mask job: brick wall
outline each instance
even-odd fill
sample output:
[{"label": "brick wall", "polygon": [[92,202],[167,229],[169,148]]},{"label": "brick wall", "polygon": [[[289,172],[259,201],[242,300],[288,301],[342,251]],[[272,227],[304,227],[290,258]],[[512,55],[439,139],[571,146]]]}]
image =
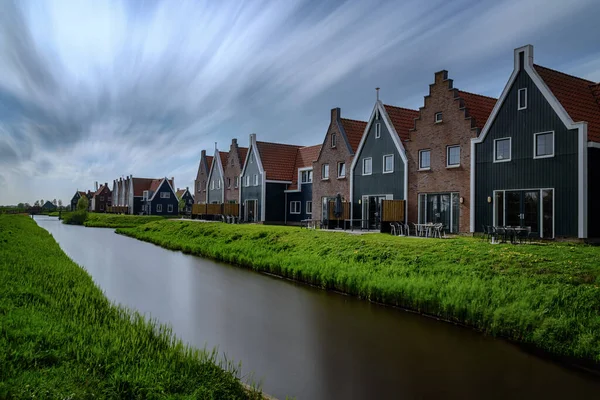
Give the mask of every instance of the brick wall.
[{"label": "brick wall", "polygon": [[199,167],[196,179],[194,185],[194,197],[197,204],[202,204],[206,203],[207,194],[206,189],[206,184],[208,177],[208,168],[205,167],[206,163],[206,151],[202,149]]},{"label": "brick wall", "polygon": [[[227,165],[223,165],[224,173],[225,203],[232,201],[239,203],[239,186],[241,183],[239,178],[244,160],[240,159],[238,144],[235,137],[232,141],[228,155],[227,161]],[[235,178],[238,177],[238,188],[235,187]],[[228,185],[228,181],[230,181],[230,185]]]},{"label": "brick wall", "polygon": [[[331,109],[331,120],[318,160],[313,165],[312,205],[313,209],[312,213],[313,219],[322,219],[322,196],[333,197],[339,193],[344,199],[349,200],[349,172],[353,157],[340,129],[340,123],[341,112],[339,108]],[[337,178],[337,162],[345,162],[346,168],[346,178]],[[329,179],[322,181],[322,166],[329,163]],[[331,143],[331,135],[336,133],[336,146],[332,148]]]},{"label": "brick wall", "polygon": [[[408,222],[418,222],[418,193],[435,193],[458,192],[464,202],[459,205],[459,231],[465,233],[470,231],[470,139],[476,136],[476,131],[471,128],[471,120],[465,117],[465,112],[461,107],[461,101],[455,98],[457,90],[452,88],[452,80],[447,79],[447,71],[441,71],[435,74],[435,83],[430,86],[430,94],[425,97],[424,106],[420,110],[420,116],[415,122],[415,128],[410,135],[410,140],[404,143],[407,154],[409,168],[408,177]],[[460,167],[447,168],[447,146],[460,145]],[[431,153],[430,171],[419,171],[419,150],[430,149]],[[442,123],[435,123],[435,116],[436,112],[442,112]]]}]

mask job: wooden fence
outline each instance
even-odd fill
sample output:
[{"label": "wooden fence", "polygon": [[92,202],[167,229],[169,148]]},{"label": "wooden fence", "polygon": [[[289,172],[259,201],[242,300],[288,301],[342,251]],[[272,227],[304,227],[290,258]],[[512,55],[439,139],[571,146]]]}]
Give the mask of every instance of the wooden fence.
[{"label": "wooden fence", "polygon": [[192,215],[226,215],[239,216],[239,204],[229,203],[223,204],[192,204]]},{"label": "wooden fence", "polygon": [[382,200],[382,222],[396,222],[405,221],[405,200]]},{"label": "wooden fence", "polygon": [[239,204],[235,203],[225,203],[223,206],[223,214],[226,215],[236,216],[236,218],[239,214]]},{"label": "wooden fence", "polygon": [[331,221],[343,220],[347,220],[350,219],[350,203],[348,202],[342,202],[342,206],[343,210],[341,216],[337,217],[335,215],[335,201],[329,201],[328,206],[328,219]]}]

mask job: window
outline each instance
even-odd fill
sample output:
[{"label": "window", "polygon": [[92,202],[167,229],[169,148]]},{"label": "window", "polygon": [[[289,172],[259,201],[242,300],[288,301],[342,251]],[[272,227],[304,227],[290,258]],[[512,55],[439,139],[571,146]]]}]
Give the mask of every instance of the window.
[{"label": "window", "polygon": [[202,181],[202,189],[205,190],[206,186],[206,181]]},{"label": "window", "polygon": [[312,170],[304,170],[306,171],[301,171],[301,182],[304,183],[312,183]]},{"label": "window", "polygon": [[245,186],[248,187],[250,186],[250,177],[248,174],[245,178],[246,182]]},{"label": "window", "polygon": [[157,204],[156,207],[156,212],[162,212],[162,206],[161,204]]},{"label": "window", "polygon": [[291,201],[290,204],[290,214],[300,214],[301,204],[301,202],[299,201]]},{"label": "window", "polygon": [[253,155],[250,155],[249,160],[249,161],[252,165],[253,161]]},{"label": "window", "polygon": [[494,162],[506,162],[511,160],[511,138],[504,138],[502,139],[498,139],[494,140]]},{"label": "window", "polygon": [[554,156],[554,132],[543,132],[534,134],[534,158],[545,158]]},{"label": "window", "polygon": [[329,179],[329,164],[323,164],[322,169],[322,179]]},{"label": "window", "polygon": [[104,196],[99,196],[99,201],[104,201]]},{"label": "window", "polygon": [[312,214],[312,201],[307,201],[306,204],[306,214]]},{"label": "window", "polygon": [[419,169],[422,170],[426,170],[430,169],[430,150],[420,150],[419,153]]},{"label": "window", "polygon": [[227,188],[230,189],[231,187],[231,178],[227,178]]},{"label": "window", "polygon": [[161,192],[160,194],[160,198],[170,198],[170,192]]},{"label": "window", "polygon": [[343,162],[338,162],[337,166],[337,170],[338,178],[343,178],[346,176],[345,163]]},{"label": "window", "polygon": [[372,173],[372,158],[367,158],[363,159],[363,175],[371,175]]},{"label": "window", "polygon": [[460,146],[448,146],[447,149],[447,167],[455,167],[460,166]]},{"label": "window", "polygon": [[173,211],[173,206],[172,204],[168,204],[167,208],[167,212],[172,213]]},{"label": "window", "polygon": [[392,155],[384,155],[383,158],[383,164],[384,168],[383,169],[383,173],[392,173],[394,169],[394,156]]},{"label": "window", "polygon": [[259,182],[259,178],[258,174],[254,174],[254,186],[258,186]]},{"label": "window", "polygon": [[376,130],[375,131],[375,136],[376,138],[380,138],[381,134],[381,124],[379,123],[378,122],[375,126]]},{"label": "window", "polygon": [[375,120],[379,120],[380,118],[379,114],[379,110],[376,110],[375,116]]},{"label": "window", "polygon": [[331,147],[334,148],[336,147],[336,135],[334,132],[331,136]]},{"label": "window", "polygon": [[217,182],[217,189],[220,189],[221,187],[221,180],[219,179],[215,182]]},{"label": "window", "polygon": [[215,189],[215,182],[213,179],[211,182],[211,190]]},{"label": "window", "polygon": [[436,113],[435,114],[435,123],[439,123],[443,121],[443,116],[442,112],[438,112]]},{"label": "window", "polygon": [[527,108],[527,88],[523,88],[518,90],[518,110],[522,110]]},{"label": "window", "polygon": [[239,177],[237,175],[234,179],[234,187],[237,188],[238,188],[239,181]]}]

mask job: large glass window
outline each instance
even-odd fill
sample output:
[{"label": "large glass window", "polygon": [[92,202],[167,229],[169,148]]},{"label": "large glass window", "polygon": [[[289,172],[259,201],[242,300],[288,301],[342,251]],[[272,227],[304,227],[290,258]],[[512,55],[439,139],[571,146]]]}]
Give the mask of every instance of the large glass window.
[{"label": "large glass window", "polygon": [[447,149],[447,165],[448,167],[459,166],[460,164],[460,146],[448,146]]},{"label": "large glass window", "polygon": [[419,153],[419,169],[429,169],[430,167],[430,150],[420,150]]},{"label": "large glass window", "polygon": [[312,170],[304,170],[306,171],[301,171],[301,182],[304,183],[312,183]]},{"label": "large glass window", "polygon": [[511,160],[511,138],[505,138],[503,139],[496,139],[494,142],[494,161],[498,162],[507,161]]},{"label": "large glass window", "polygon": [[442,223],[447,233],[457,233],[459,230],[459,197],[458,193],[438,193],[434,194],[419,194],[419,223]]},{"label": "large glass window", "polygon": [[546,132],[542,133],[535,134],[535,147],[534,152],[535,150],[534,158],[552,157],[554,154],[554,132]]}]

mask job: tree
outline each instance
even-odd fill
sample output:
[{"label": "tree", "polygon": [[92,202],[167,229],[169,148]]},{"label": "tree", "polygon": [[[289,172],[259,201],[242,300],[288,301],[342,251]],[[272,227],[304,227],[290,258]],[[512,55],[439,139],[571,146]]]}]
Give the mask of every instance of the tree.
[{"label": "tree", "polygon": [[57,204],[57,199],[56,198],[52,200],[52,204],[56,206]]},{"label": "tree", "polygon": [[61,199],[59,199],[58,202],[58,206],[62,208],[63,204],[63,203]]},{"label": "tree", "polygon": [[40,206],[43,206],[45,203],[43,197],[40,201]]},{"label": "tree", "polygon": [[40,205],[40,204],[39,200],[36,200],[34,204],[35,207],[39,207]]},{"label": "tree", "polygon": [[26,207],[27,209],[31,208],[31,207],[30,203],[25,203],[24,207],[25,205],[25,209]]},{"label": "tree", "polygon": [[186,203],[184,199],[182,198],[180,198],[178,204],[180,214],[181,212],[182,214],[185,209]]},{"label": "tree", "polygon": [[89,202],[86,196],[81,196],[77,203],[77,210],[80,211],[87,211],[89,206]]},{"label": "tree", "polygon": [[17,208],[21,209],[25,208],[25,207],[24,203],[18,203]]}]

